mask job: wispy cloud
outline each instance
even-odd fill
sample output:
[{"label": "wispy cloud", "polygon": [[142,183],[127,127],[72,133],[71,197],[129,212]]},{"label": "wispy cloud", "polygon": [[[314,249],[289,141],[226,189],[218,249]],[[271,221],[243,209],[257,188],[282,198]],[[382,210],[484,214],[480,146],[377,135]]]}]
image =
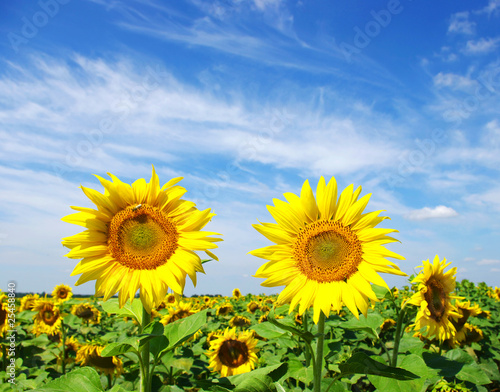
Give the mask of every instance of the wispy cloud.
[{"label": "wispy cloud", "polygon": [[414,210],[410,212],[405,217],[410,220],[421,220],[441,218],[446,218],[455,217],[459,215],[453,208],[442,205],[433,208],[427,207],[420,209]]},{"label": "wispy cloud", "polygon": [[476,23],[468,19],[470,14],[467,10],[463,12],[456,13],[451,16],[448,28],[448,32],[465,34],[469,35],[474,34],[476,25]]},{"label": "wispy cloud", "polygon": [[477,40],[468,40],[465,47],[462,51],[466,54],[473,55],[479,55],[491,52],[497,48],[500,41],[499,37],[495,38],[481,38]]},{"label": "wispy cloud", "polygon": [[483,259],[479,261],[478,260],[477,265],[495,265],[500,264],[500,259]]}]

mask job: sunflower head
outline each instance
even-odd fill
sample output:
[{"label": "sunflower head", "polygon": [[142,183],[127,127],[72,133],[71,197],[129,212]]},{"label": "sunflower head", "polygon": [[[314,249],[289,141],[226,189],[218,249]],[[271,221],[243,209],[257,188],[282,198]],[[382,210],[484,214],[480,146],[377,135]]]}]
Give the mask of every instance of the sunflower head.
[{"label": "sunflower head", "polygon": [[73,295],[71,287],[63,284],[60,284],[53,289],[52,295],[53,299],[57,302],[63,302],[69,300]]},{"label": "sunflower head", "polygon": [[219,335],[216,339],[210,341],[210,348],[207,354],[209,358],[209,367],[214,371],[218,372],[224,377],[248,372],[254,369],[258,359],[256,355],[257,350],[256,347],[257,341],[253,337],[252,332],[248,331],[237,333],[235,328],[231,329],[227,328],[224,332]]},{"label": "sunflower head", "polygon": [[232,327],[247,327],[251,325],[251,321],[247,317],[241,316],[236,315],[230,319],[229,324]]},{"label": "sunflower head", "polygon": [[233,289],[232,294],[233,298],[238,299],[242,296],[241,292],[238,288],[234,288],[236,289]]},{"label": "sunflower head", "polygon": [[161,187],[154,168],[149,184],[142,178],[130,185],[122,182],[115,176],[108,173],[112,181],[96,176],[105,189],[104,195],[90,188],[81,187],[83,191],[95,205],[97,209],[78,207],[72,207],[77,213],[64,217],[63,221],[86,227],[86,231],[63,239],[63,245],[70,249],[67,258],[82,259],[71,275],[82,274],[76,285],[96,279],[96,296],[104,296],[104,301],[118,292],[119,304],[121,308],[129,298],[132,302],[138,289],[142,303],[148,312],[162,302],[169,288],[175,293],[182,295],[187,274],[196,286],[196,272],[204,272],[200,257],[193,251],[204,251],[213,259],[218,259],[209,250],[218,246],[214,243],[221,240],[210,236],[219,233],[199,231],[215,216],[209,210],[199,211],[192,202],[181,199],[186,190],[177,184],[182,178],[174,178]]},{"label": "sunflower head", "polygon": [[225,303],[217,307],[216,314],[218,316],[225,316],[233,312],[234,311],[233,306],[229,303]]},{"label": "sunflower head", "polygon": [[251,314],[255,314],[255,312],[261,308],[261,307],[258,302],[254,301],[250,301],[247,305],[247,311],[251,313]]},{"label": "sunflower head", "polygon": [[163,325],[169,324],[181,319],[188,317],[197,312],[197,308],[195,310],[190,302],[181,302],[176,303],[170,307],[168,309],[169,314],[162,317],[160,321]]},{"label": "sunflower head", "polygon": [[396,325],[396,321],[390,318],[385,320],[384,321],[380,326],[381,333],[387,331],[392,328]]},{"label": "sunflower head", "polygon": [[99,324],[101,319],[101,313],[99,310],[89,303],[79,304],[72,307],[71,313],[88,323],[89,322],[93,324]]},{"label": "sunflower head", "polygon": [[91,366],[100,372],[107,375],[115,375],[117,376],[123,373],[123,366],[122,361],[118,356],[107,357],[103,357],[100,355],[104,347],[98,344],[92,343],[81,345],[76,354],[76,362],[80,362],[80,366]]},{"label": "sunflower head", "polygon": [[430,339],[433,335],[442,341],[452,338],[455,334],[456,330],[452,322],[453,319],[457,319],[459,315],[450,300],[456,297],[450,294],[455,288],[455,280],[456,268],[452,268],[448,271],[444,272],[445,268],[452,263],[447,263],[445,258],[441,262],[436,254],[432,264],[428,260],[423,262],[423,271],[411,282],[418,285],[417,292],[406,302],[419,307],[414,326],[417,332],[424,328],[423,336]]},{"label": "sunflower head", "polygon": [[300,196],[286,192],[284,196],[288,203],[274,198],[274,206],[268,206],[269,211],[277,223],[262,223],[253,227],[276,244],[252,251],[251,254],[270,261],[259,268],[255,276],[267,279],[261,284],[268,287],[286,285],[278,298],[278,303],[290,303],[290,313],[299,304],[299,314],[303,314],[312,305],[314,309],[314,323],[318,322],[321,312],[328,316],[331,310],[340,310],[344,304],[358,317],[358,308],[366,316],[369,299],[376,302],[377,298],[371,287],[370,282],[389,288],[377,272],[382,272],[405,276],[393,262],[386,260],[386,257],[405,259],[382,246],[397,240],[387,235],[397,230],[376,228],[374,227],[388,217],[378,217],[381,211],[363,213],[371,194],[358,199],[361,192],[361,186],[355,190],[352,185],[345,189],[337,200],[337,181],[332,177],[327,186],[322,176],[316,190],[316,199],[307,180],[303,184]]},{"label": "sunflower head", "polygon": [[33,310],[34,307],[36,302],[40,297],[38,294],[26,294],[21,300],[21,305],[19,310],[22,311],[29,311]]},{"label": "sunflower head", "polygon": [[35,314],[34,319],[33,331],[37,336],[45,332],[48,335],[58,335],[60,331],[61,325],[61,321],[62,317],[60,311],[58,307],[53,301],[46,299],[40,299],[35,302],[34,310],[38,312]]},{"label": "sunflower head", "polygon": [[8,309],[7,304],[4,300],[5,296],[3,293],[0,293],[0,337],[3,337],[6,332],[9,328],[8,323],[8,315],[7,311]]}]

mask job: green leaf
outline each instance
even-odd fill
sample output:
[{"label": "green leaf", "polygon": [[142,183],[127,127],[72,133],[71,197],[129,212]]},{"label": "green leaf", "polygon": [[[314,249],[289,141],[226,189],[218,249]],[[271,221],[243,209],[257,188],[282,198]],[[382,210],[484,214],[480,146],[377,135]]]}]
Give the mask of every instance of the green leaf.
[{"label": "green leaf", "polygon": [[437,354],[435,353],[423,352],[422,357],[426,364],[430,369],[435,369],[441,377],[451,378],[455,376],[461,370],[464,365],[464,363],[459,362]]},{"label": "green leaf", "polygon": [[483,385],[490,384],[491,382],[487,375],[481,368],[478,364],[474,363],[475,364],[468,364],[464,365],[460,372],[456,375],[456,379],[457,378],[464,381],[468,381],[474,384],[479,385]]},{"label": "green leaf", "polygon": [[257,334],[267,339],[271,339],[272,340],[283,336],[290,337],[290,333],[287,331],[285,331],[277,325],[276,325],[268,321],[262,323],[253,325],[250,329],[254,330]]},{"label": "green leaf", "polygon": [[391,293],[387,288],[383,286],[380,286],[373,284],[371,286],[377,298],[380,299],[387,298],[387,299],[391,297]]},{"label": "green leaf", "polygon": [[128,352],[138,352],[139,348],[139,342],[137,337],[131,337],[121,342],[117,342],[108,344],[103,350],[100,355],[103,357],[109,357],[114,356]]},{"label": "green leaf", "polygon": [[341,376],[345,376],[351,374],[365,374],[374,375],[402,380],[410,380],[420,378],[417,375],[407,370],[388,366],[382,363],[376,361],[364,353],[360,352],[357,352],[344,363],[339,365],[341,372]]},{"label": "green leaf", "polygon": [[346,322],[342,324],[342,328],[353,330],[360,330],[365,332],[377,339],[379,337],[377,331],[382,323],[383,323],[384,319],[380,314],[376,313],[370,313],[365,317],[361,317],[357,319],[353,317]]},{"label": "green leaf", "polygon": [[276,392],[276,387],[274,383],[270,377],[263,375],[259,376],[255,376],[251,378],[246,379],[234,389],[234,392]]},{"label": "green leaf", "polygon": [[314,337],[309,331],[305,332],[302,331],[294,327],[286,325],[282,323],[277,321],[275,317],[274,308],[271,310],[268,315],[268,321],[277,327],[285,331],[291,332],[293,334],[297,336],[298,336],[304,340],[309,343],[311,343]]},{"label": "green leaf", "polygon": [[74,370],[67,374],[62,376],[57,379],[50,382],[38,389],[38,391],[53,392],[103,392],[104,390],[101,384],[100,378],[96,370],[90,367],[82,367]]},{"label": "green leaf", "polygon": [[115,314],[123,316],[133,317],[137,322],[140,326],[142,323],[142,313],[143,307],[141,301],[137,298],[132,301],[132,305],[128,300],[122,308],[119,307],[118,299],[114,299],[114,298],[104,302],[100,302],[100,304],[105,311],[110,314]]},{"label": "green leaf", "polygon": [[230,381],[234,385],[238,386],[247,378],[262,376],[266,376],[270,377],[273,382],[279,380],[282,376],[286,374],[288,367],[287,363],[281,363],[281,364],[259,368],[249,372],[237,375],[227,377],[226,379]]},{"label": "green leaf", "polygon": [[207,313],[209,309],[205,309],[190,316],[176,321],[170,324],[167,324],[164,328],[164,335],[168,341],[168,346],[162,350],[159,354],[160,355],[169,350],[171,350],[180,345],[192,336],[206,323]]},{"label": "green leaf", "polygon": [[387,378],[388,376],[383,375],[381,376],[369,375],[368,378],[379,391],[390,391],[413,392],[421,390],[428,375],[428,369],[424,361],[417,355],[412,354],[403,358],[398,369],[398,370],[407,372],[414,375],[413,379],[405,379]]},{"label": "green leaf", "polygon": [[307,385],[313,381],[314,375],[313,368],[311,364],[308,368],[300,361],[294,359],[290,359],[288,363],[289,363],[288,372],[288,377],[291,377],[297,380],[302,382]]},{"label": "green leaf", "polygon": [[445,357],[457,362],[468,364],[472,364],[476,362],[475,361],[474,358],[461,349],[457,348],[449,351],[444,354]]}]

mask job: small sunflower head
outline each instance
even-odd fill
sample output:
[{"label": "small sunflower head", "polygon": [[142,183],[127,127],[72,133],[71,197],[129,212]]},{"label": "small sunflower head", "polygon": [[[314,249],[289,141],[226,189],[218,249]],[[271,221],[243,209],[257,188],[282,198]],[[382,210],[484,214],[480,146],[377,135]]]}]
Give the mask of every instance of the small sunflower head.
[{"label": "small sunflower head", "polygon": [[76,355],[76,362],[81,362],[80,366],[91,366],[100,372],[107,375],[115,375],[117,376],[123,373],[123,366],[122,361],[118,356],[107,357],[103,357],[100,355],[104,347],[98,344],[91,343],[80,346]]},{"label": "small sunflower head", "polygon": [[52,295],[53,299],[57,302],[64,302],[70,299],[73,295],[71,287],[63,284],[60,284],[53,289]]},{"label": "small sunflower head", "polygon": [[216,314],[218,316],[223,316],[233,313],[234,309],[232,305],[230,303],[226,303],[217,307]]}]

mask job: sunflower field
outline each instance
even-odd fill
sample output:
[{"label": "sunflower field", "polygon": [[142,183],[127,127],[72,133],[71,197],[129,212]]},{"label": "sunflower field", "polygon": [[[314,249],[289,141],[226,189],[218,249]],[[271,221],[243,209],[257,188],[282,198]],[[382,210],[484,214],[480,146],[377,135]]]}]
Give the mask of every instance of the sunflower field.
[{"label": "sunflower field", "polygon": [[[63,221],[85,227],[85,231],[61,240],[68,249],[67,258],[80,260],[71,275],[81,275],[75,285],[95,280],[95,295],[77,299],[69,285],[56,285],[50,297],[30,294],[17,298],[13,281],[0,295],[1,391],[33,390],[54,392],[151,391],[279,392],[288,391],[334,392],[345,391],[500,391],[500,289],[464,281],[456,283],[456,266],[437,255],[416,267],[419,273],[402,281],[403,288],[390,288],[379,273],[407,276],[391,258],[399,262],[405,258],[384,246],[398,240],[391,236],[398,230],[374,227],[390,217],[378,215],[383,211],[364,212],[371,195],[360,196],[362,188],[351,185],[339,192],[334,176],[328,182],[320,176],[315,194],[306,179],[299,194],[285,193],[286,202],[276,198],[268,210],[277,223],[259,223],[252,226],[274,244],[248,252],[266,261],[255,273],[265,287],[285,286],[277,296],[243,294],[236,287],[231,296],[182,296],[187,276],[196,285],[197,273],[204,273],[203,263],[218,259],[213,252],[222,233],[201,230],[216,216],[210,209],[199,211],[194,203],[181,198],[187,190],[178,185],[182,178],[173,178],[161,187],[154,169],[149,184],[142,178],[129,185],[108,172],[112,181],[97,176],[105,193],[82,187],[83,192],[97,208],[70,207],[77,212],[64,217]],[[196,252],[203,252],[210,257],[203,261]]]},{"label": "sunflower field", "polygon": [[[277,296],[243,295],[236,288],[232,297],[204,296],[177,299],[169,294],[157,309],[153,310],[150,325],[140,332],[142,310],[138,299],[119,308],[117,298],[103,302],[95,297],[59,299],[57,295],[45,298],[29,294],[17,300],[18,311],[16,315],[16,384],[3,383],[1,391],[139,391],[140,366],[137,353],[142,345],[148,344],[153,365],[152,391],[312,391],[313,369],[307,345],[315,350],[317,330],[310,311],[300,315],[294,311],[288,314],[288,305],[275,307]],[[455,325],[460,337],[460,341],[428,339],[416,333],[413,326],[418,311],[414,305],[403,316],[400,330],[396,329],[402,303],[414,294],[410,287],[400,290],[373,286],[378,299],[368,311],[366,317],[355,318],[346,308],[332,314],[325,320],[324,357],[321,384],[322,391],[497,391],[500,387],[499,365],[500,361],[500,289],[494,290],[483,284],[477,286],[465,280],[456,285],[455,293],[468,301],[457,301],[462,316]],[[396,335],[401,333],[396,366],[393,365]],[[4,336],[2,340],[4,368],[8,343]],[[3,381],[9,377],[5,370],[0,373]]]}]

